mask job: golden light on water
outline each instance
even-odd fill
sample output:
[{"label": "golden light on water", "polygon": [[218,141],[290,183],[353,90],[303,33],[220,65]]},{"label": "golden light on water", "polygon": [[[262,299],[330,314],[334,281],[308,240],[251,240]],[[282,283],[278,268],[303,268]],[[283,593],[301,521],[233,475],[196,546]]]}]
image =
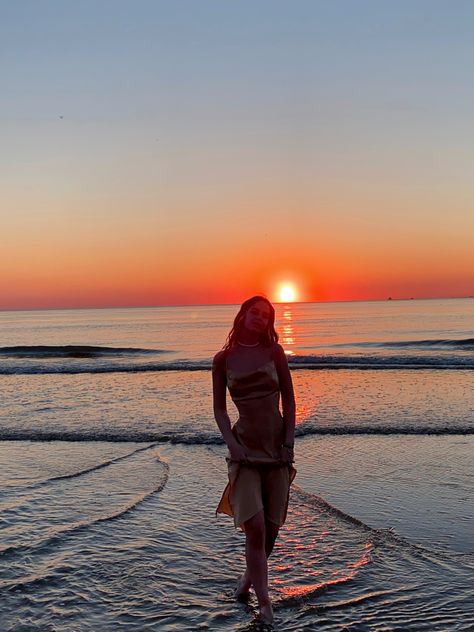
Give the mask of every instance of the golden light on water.
[{"label": "golden light on water", "polygon": [[294,355],[294,351],[290,348],[295,345],[293,321],[292,308],[288,305],[284,307],[283,318],[283,322],[281,326],[281,331],[282,337],[281,342],[285,349],[285,353],[288,355]]}]

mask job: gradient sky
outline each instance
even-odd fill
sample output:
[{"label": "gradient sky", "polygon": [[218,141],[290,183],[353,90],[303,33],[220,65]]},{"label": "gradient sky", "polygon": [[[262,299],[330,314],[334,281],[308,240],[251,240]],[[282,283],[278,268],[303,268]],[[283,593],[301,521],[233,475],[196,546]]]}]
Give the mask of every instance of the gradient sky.
[{"label": "gradient sky", "polygon": [[469,0],[356,0],[249,0],[86,0],[0,2],[0,192],[0,309],[212,303],[237,303],[260,291],[274,300],[276,285],[284,279],[295,283],[301,300],[341,300],[410,297],[464,296],[474,294],[474,4]]}]

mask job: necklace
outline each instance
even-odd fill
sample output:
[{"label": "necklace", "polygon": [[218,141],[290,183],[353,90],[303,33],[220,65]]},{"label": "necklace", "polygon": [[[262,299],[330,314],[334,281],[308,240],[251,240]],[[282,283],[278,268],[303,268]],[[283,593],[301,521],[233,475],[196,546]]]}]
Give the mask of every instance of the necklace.
[{"label": "necklace", "polygon": [[252,344],[246,344],[239,341],[237,341],[237,345],[238,344],[245,347],[255,347],[259,345],[260,344],[259,342]]}]

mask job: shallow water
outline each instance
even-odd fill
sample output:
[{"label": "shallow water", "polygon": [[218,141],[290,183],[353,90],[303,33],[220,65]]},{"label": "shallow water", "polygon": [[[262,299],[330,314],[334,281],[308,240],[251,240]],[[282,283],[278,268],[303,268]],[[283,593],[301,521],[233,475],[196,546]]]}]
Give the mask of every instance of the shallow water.
[{"label": "shallow water", "polygon": [[474,466],[472,462],[474,451],[474,436],[376,436],[306,437],[298,443],[299,465],[299,483],[306,490],[321,496],[328,502],[375,528],[390,528],[413,543],[418,543],[441,552],[445,551],[467,553],[474,553],[472,530],[474,522],[474,505],[471,500],[474,487]]},{"label": "shallow water", "polygon": [[[222,440],[212,415],[211,376],[209,371],[173,371],[167,372],[129,374],[125,373],[65,375],[10,375],[2,377],[2,401],[0,438],[49,439],[101,439],[115,441],[166,441],[193,443],[217,443]],[[297,417],[297,433],[301,436],[309,434],[406,433],[416,434],[437,433],[447,434],[470,433],[474,428],[474,395],[472,371],[379,371],[365,370],[312,371],[300,370],[292,374],[298,404]],[[228,408],[232,419],[236,419],[234,406],[228,397]]]},{"label": "shallow water", "polygon": [[[46,445],[10,442],[1,444],[3,481],[9,483],[1,499],[3,534],[1,587],[2,595],[1,621],[3,630],[115,630],[120,627],[132,630],[249,630],[255,623],[255,600],[247,606],[234,603],[232,596],[235,580],[243,566],[243,535],[234,529],[230,519],[213,515],[225,478],[224,447],[217,446],[152,445],[54,442]],[[381,526],[374,527],[317,497],[307,488],[307,474],[302,474],[292,493],[289,514],[271,561],[271,592],[275,604],[276,630],[345,629],[390,630],[428,630],[467,629],[474,621],[468,586],[474,566],[473,554],[443,551],[400,537]],[[307,472],[314,466],[306,447],[300,455],[300,471]],[[415,519],[420,526],[426,520],[421,512]],[[308,438],[308,442],[327,442],[325,438]],[[376,470],[372,471],[372,484],[376,486]],[[340,471],[340,480],[348,473]]]}]

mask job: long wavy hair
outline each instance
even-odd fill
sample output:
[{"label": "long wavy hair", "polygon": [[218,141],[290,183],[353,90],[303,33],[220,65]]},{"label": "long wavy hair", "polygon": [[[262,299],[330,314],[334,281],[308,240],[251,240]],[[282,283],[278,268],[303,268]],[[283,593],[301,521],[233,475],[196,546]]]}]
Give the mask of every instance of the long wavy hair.
[{"label": "long wavy hair", "polygon": [[260,295],[256,295],[243,302],[234,320],[233,326],[227,337],[223,350],[227,353],[236,343],[244,327],[244,322],[248,311],[256,302],[263,301],[268,305],[270,312],[270,318],[267,327],[259,336],[259,342],[265,346],[269,347],[278,342],[279,336],[274,327],[275,319],[275,309],[269,300],[265,297]]}]

